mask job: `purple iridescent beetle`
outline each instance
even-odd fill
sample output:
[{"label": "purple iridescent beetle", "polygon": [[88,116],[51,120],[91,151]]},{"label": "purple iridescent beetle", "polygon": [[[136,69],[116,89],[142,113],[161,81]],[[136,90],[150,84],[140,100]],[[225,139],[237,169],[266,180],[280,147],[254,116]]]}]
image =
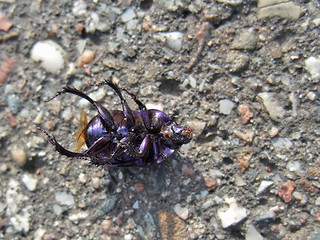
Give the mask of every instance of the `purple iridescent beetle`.
[{"label": "purple iridescent beetle", "polygon": [[[147,110],[145,105],[132,94],[125,89],[121,89],[110,81],[105,81],[116,93],[121,101],[123,111],[117,110],[108,110],[84,93],[72,87],[67,86],[60,92],[55,97],[65,93],[69,93],[77,95],[87,100],[94,106],[98,113],[89,123],[83,110],[81,114],[81,127],[75,134],[77,138],[77,151],[85,142],[88,148],[84,153],[70,151],[61,146],[54,137],[44,130],[40,128],[47,136],[50,143],[54,145],[57,151],[61,154],[71,158],[90,159],[93,164],[98,165],[106,165],[114,167],[145,166],[157,164],[163,161],[182,145],[190,142],[192,138],[192,129],[188,127],[181,127],[170,117],[161,111],[152,109]],[[123,96],[121,91],[126,91],[139,107],[139,111],[135,110],[131,110]]]}]

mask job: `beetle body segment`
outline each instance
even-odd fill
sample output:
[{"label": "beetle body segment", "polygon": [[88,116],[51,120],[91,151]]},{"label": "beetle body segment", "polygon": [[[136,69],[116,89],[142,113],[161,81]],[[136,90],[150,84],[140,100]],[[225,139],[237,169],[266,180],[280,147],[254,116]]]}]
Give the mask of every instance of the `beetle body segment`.
[{"label": "beetle body segment", "polygon": [[[97,110],[98,114],[88,122],[82,112],[80,118],[82,122],[80,128],[75,134],[77,138],[77,146],[78,150],[85,141],[88,149],[82,153],[69,151],[60,145],[55,138],[44,130],[40,128],[47,136],[50,143],[54,145],[57,151],[61,154],[71,158],[89,158],[93,164],[100,165],[106,165],[116,167],[145,166],[157,164],[163,161],[182,145],[191,141],[192,137],[192,130],[188,127],[182,127],[176,124],[173,119],[161,111],[152,109],[148,111],[143,103],[133,94],[124,89],[121,89],[110,81],[105,82],[113,89],[121,100],[123,110],[108,110],[85,94],[77,89],[70,87],[66,87],[60,92],[55,97],[65,93],[69,93],[77,95],[88,100]],[[126,101],[123,97],[121,91],[126,91],[139,106],[139,110],[131,110]]]}]

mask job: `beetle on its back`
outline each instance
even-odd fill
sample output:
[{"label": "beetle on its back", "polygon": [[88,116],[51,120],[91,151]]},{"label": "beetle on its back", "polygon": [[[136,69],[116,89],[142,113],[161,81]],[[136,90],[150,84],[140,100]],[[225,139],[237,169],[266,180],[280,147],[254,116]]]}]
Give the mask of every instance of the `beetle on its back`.
[{"label": "beetle on its back", "polygon": [[[157,164],[163,161],[182,145],[190,142],[192,138],[192,129],[188,127],[181,127],[170,117],[161,111],[152,109],[148,111],[144,104],[133,94],[124,89],[121,89],[110,81],[105,81],[116,93],[121,101],[123,111],[117,110],[108,110],[84,93],[72,87],[67,86],[60,92],[55,97],[65,93],[69,93],[77,95],[89,101],[96,109],[99,113],[89,122],[87,122],[85,113],[81,113],[82,128],[76,132],[78,150],[85,141],[88,149],[82,153],[69,151],[60,145],[55,138],[44,130],[40,128],[47,136],[50,143],[54,145],[57,151],[61,154],[71,158],[90,158],[92,163],[98,165],[106,165],[116,167],[145,166]],[[128,93],[138,106],[140,111],[131,110],[121,91]]]}]

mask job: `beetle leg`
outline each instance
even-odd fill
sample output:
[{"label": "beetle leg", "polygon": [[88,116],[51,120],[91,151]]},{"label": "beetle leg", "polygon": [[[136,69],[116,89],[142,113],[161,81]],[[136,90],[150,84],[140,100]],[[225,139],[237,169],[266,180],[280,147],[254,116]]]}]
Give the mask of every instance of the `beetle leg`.
[{"label": "beetle leg", "polygon": [[72,158],[86,158],[86,160],[89,156],[87,154],[83,153],[72,152],[66,149],[58,143],[54,136],[49,134],[48,132],[43,129],[39,127],[36,128],[46,134],[47,137],[49,142],[53,145],[55,146],[56,151],[57,151],[62,155]]},{"label": "beetle leg", "polygon": [[124,91],[125,91],[135,102],[138,106],[141,113],[141,116],[143,120],[145,126],[147,130],[152,131],[155,127],[156,126],[152,126],[150,117],[149,116],[148,111],[146,107],[136,96],[136,95],[123,88],[120,89]]},{"label": "beetle leg", "polygon": [[128,122],[128,125],[129,129],[133,128],[135,125],[135,118],[132,111],[129,106],[127,102],[124,98],[118,86],[113,83],[109,80],[106,80],[106,82],[116,93],[120,99],[121,100],[121,104],[123,108],[123,112]]},{"label": "beetle leg", "polygon": [[100,104],[92,99],[87,95],[84,93],[80,91],[75,88],[69,86],[65,86],[62,91],[58,92],[58,94],[54,97],[46,101],[49,101],[56,97],[65,93],[70,93],[76,95],[85,99],[91,103],[96,109],[98,112],[100,116],[105,122],[108,127],[115,131],[116,130],[116,126],[114,121],[112,117],[110,112]]}]

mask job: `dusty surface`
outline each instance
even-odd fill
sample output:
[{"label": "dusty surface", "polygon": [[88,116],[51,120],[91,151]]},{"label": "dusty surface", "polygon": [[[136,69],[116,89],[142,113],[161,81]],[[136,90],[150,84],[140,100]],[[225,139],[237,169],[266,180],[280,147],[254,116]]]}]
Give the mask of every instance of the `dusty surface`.
[{"label": "dusty surface", "polygon": [[[247,1],[198,1],[126,1],[88,2],[81,11],[81,2],[63,1],[0,1],[0,16],[6,16],[9,23],[3,23],[0,32],[0,112],[0,188],[0,239],[263,239],[320,239],[319,180],[320,173],[319,140],[320,134],[319,77],[306,70],[305,60],[320,55],[319,20],[320,7],[318,1],[295,1],[280,4],[277,9],[285,8],[285,14],[263,6],[263,2],[282,2],[275,1]],[[98,88],[92,85],[110,78],[121,86],[137,94],[144,103],[162,103],[167,114],[177,116],[178,122],[194,128],[194,140],[183,148],[184,154],[177,153],[163,164],[148,168],[111,169],[93,166],[88,161],[70,160],[56,153],[42,133],[36,130],[36,123],[55,135],[62,145],[69,147],[72,142],[72,133],[76,131],[81,108],[85,108],[91,117],[97,113],[75,96],[64,95],[48,103],[43,102],[68,84],[99,97],[109,109],[120,109],[119,101],[106,85]],[[60,45],[65,52],[65,68],[58,74],[50,74],[30,59],[31,48],[37,41],[50,39]],[[165,41],[169,32],[183,33],[181,49]],[[96,52],[93,61],[79,64],[78,59],[85,48]],[[222,212],[240,211],[240,218],[224,220]],[[230,207],[225,203],[234,197],[236,204]],[[128,8],[134,12],[133,16],[123,15]]]}]

